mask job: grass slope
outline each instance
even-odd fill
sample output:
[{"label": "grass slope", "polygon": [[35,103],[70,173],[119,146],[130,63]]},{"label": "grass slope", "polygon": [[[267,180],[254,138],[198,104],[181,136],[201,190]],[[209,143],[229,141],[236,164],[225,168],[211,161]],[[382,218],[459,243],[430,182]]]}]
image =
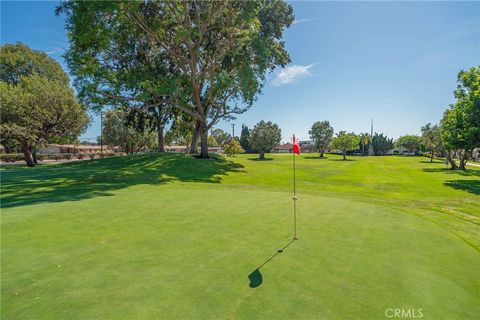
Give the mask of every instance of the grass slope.
[{"label": "grass slope", "polygon": [[[242,155],[235,159],[199,160],[172,154],[152,154],[28,168],[2,168],[2,262],[1,319],[103,319],[160,318],[217,319],[232,318],[311,319],[328,318],[384,319],[387,308],[422,309],[425,319],[475,319],[480,312],[480,252],[480,170],[472,169],[465,173],[445,170],[440,162],[430,163],[423,158],[379,157],[354,158],[344,162],[334,155],[323,161],[304,154],[297,160],[299,229],[300,240],[290,244],[283,253],[275,255],[278,249],[289,243],[291,236],[291,155],[277,155],[270,161],[256,161],[252,155]],[[256,288],[250,288],[248,276],[266,261],[260,269],[263,282]]]}]

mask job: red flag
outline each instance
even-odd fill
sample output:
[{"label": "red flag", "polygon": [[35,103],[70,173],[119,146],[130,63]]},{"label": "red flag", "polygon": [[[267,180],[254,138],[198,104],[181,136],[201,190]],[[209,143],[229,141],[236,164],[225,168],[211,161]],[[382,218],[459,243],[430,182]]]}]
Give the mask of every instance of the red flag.
[{"label": "red flag", "polygon": [[294,134],[293,137],[293,152],[299,155],[300,155],[300,149],[299,145],[298,140],[295,136]]}]

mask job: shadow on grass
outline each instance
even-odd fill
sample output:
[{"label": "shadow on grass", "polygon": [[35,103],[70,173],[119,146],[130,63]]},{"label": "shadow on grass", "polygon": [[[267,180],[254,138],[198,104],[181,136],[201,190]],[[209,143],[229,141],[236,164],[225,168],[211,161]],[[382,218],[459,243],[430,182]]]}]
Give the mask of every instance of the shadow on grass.
[{"label": "shadow on grass", "polygon": [[259,286],[263,283],[263,277],[260,271],[261,268],[271,261],[278,255],[281,253],[297,239],[292,239],[292,240],[280,249],[276,250],[278,251],[270,257],[263,263],[258,267],[251,273],[248,276],[249,282],[250,280],[249,287],[251,288],[255,288]]},{"label": "shadow on grass", "polygon": [[469,169],[465,170],[452,170],[448,168],[442,167],[444,168],[423,168],[422,171],[426,172],[439,173],[443,173],[451,175],[470,176],[480,176],[480,170]]},{"label": "shadow on grass", "polygon": [[253,161],[260,161],[258,162],[268,161],[275,160],[272,158],[266,158],[262,159],[258,158],[248,158],[248,160]]},{"label": "shadow on grass", "polygon": [[444,185],[454,188],[454,189],[466,191],[473,194],[480,195],[480,180],[449,180],[445,182],[444,181]]},{"label": "shadow on grass", "polygon": [[437,160],[433,160],[432,162],[429,160],[421,160],[423,161],[419,161],[419,163],[433,164],[437,164],[442,163],[442,164],[445,162]]},{"label": "shadow on grass", "polygon": [[321,160],[326,160],[329,158],[327,157],[311,156],[306,156],[302,158],[304,159],[308,159]]},{"label": "shadow on grass", "polygon": [[348,159],[331,159],[328,161],[337,161],[341,162],[354,161],[358,161],[354,159],[346,158]]},{"label": "shadow on grass", "polygon": [[199,160],[187,155],[162,153],[153,153],[131,156],[116,157],[44,166],[34,168],[22,167],[10,167],[2,169],[1,180],[2,184],[1,207],[5,208],[40,203],[48,203],[80,200],[100,196],[108,196],[112,195],[111,191],[117,190],[140,184],[160,185],[173,181],[210,183],[221,183],[221,176],[231,172],[237,172],[242,171],[243,166],[220,157],[216,157],[209,160]]}]

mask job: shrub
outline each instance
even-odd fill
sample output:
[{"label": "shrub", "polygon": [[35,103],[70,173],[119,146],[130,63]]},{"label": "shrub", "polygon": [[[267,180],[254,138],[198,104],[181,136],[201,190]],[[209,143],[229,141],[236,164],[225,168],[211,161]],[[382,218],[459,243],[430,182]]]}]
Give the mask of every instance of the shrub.
[{"label": "shrub", "polygon": [[105,152],[104,155],[104,157],[107,157],[122,156],[127,154],[123,152]]},{"label": "shrub", "polygon": [[0,160],[3,162],[8,162],[23,161],[24,159],[24,155],[22,154],[1,154],[0,156]]},{"label": "shrub", "polygon": [[51,160],[59,161],[62,160],[70,160],[73,158],[73,154],[69,153],[61,153],[59,154],[52,154],[46,155],[46,159]]},{"label": "shrub", "polygon": [[48,155],[46,154],[36,154],[36,157],[37,161],[43,161],[48,159]]},{"label": "shrub", "polygon": [[245,152],[244,151],[239,142],[235,139],[231,139],[229,143],[227,143],[224,147],[224,151],[227,155],[228,156],[234,157],[238,154],[241,153]]},{"label": "shrub", "polygon": [[91,160],[95,159],[96,154],[94,153],[90,153],[89,156]]},{"label": "shrub", "polygon": [[78,159],[82,160],[85,156],[84,154],[80,153],[78,155]]}]

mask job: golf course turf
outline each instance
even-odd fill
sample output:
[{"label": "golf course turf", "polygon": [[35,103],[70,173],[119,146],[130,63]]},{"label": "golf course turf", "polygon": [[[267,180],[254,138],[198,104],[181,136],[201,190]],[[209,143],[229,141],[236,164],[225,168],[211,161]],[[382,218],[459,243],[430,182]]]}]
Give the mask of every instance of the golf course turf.
[{"label": "golf course turf", "polygon": [[268,160],[258,161],[256,155],[241,155],[235,158],[219,156],[211,160],[201,160],[178,154],[145,154],[42,166],[34,168],[8,167],[1,169],[1,273],[1,319],[385,319],[386,309],[421,310],[424,319],[478,319],[480,309],[480,168],[471,167],[466,172],[446,170],[442,162],[420,157],[351,157],[346,162],[334,154],[320,160],[314,153],[297,157],[298,241],[292,242],[292,155],[267,155]]}]

